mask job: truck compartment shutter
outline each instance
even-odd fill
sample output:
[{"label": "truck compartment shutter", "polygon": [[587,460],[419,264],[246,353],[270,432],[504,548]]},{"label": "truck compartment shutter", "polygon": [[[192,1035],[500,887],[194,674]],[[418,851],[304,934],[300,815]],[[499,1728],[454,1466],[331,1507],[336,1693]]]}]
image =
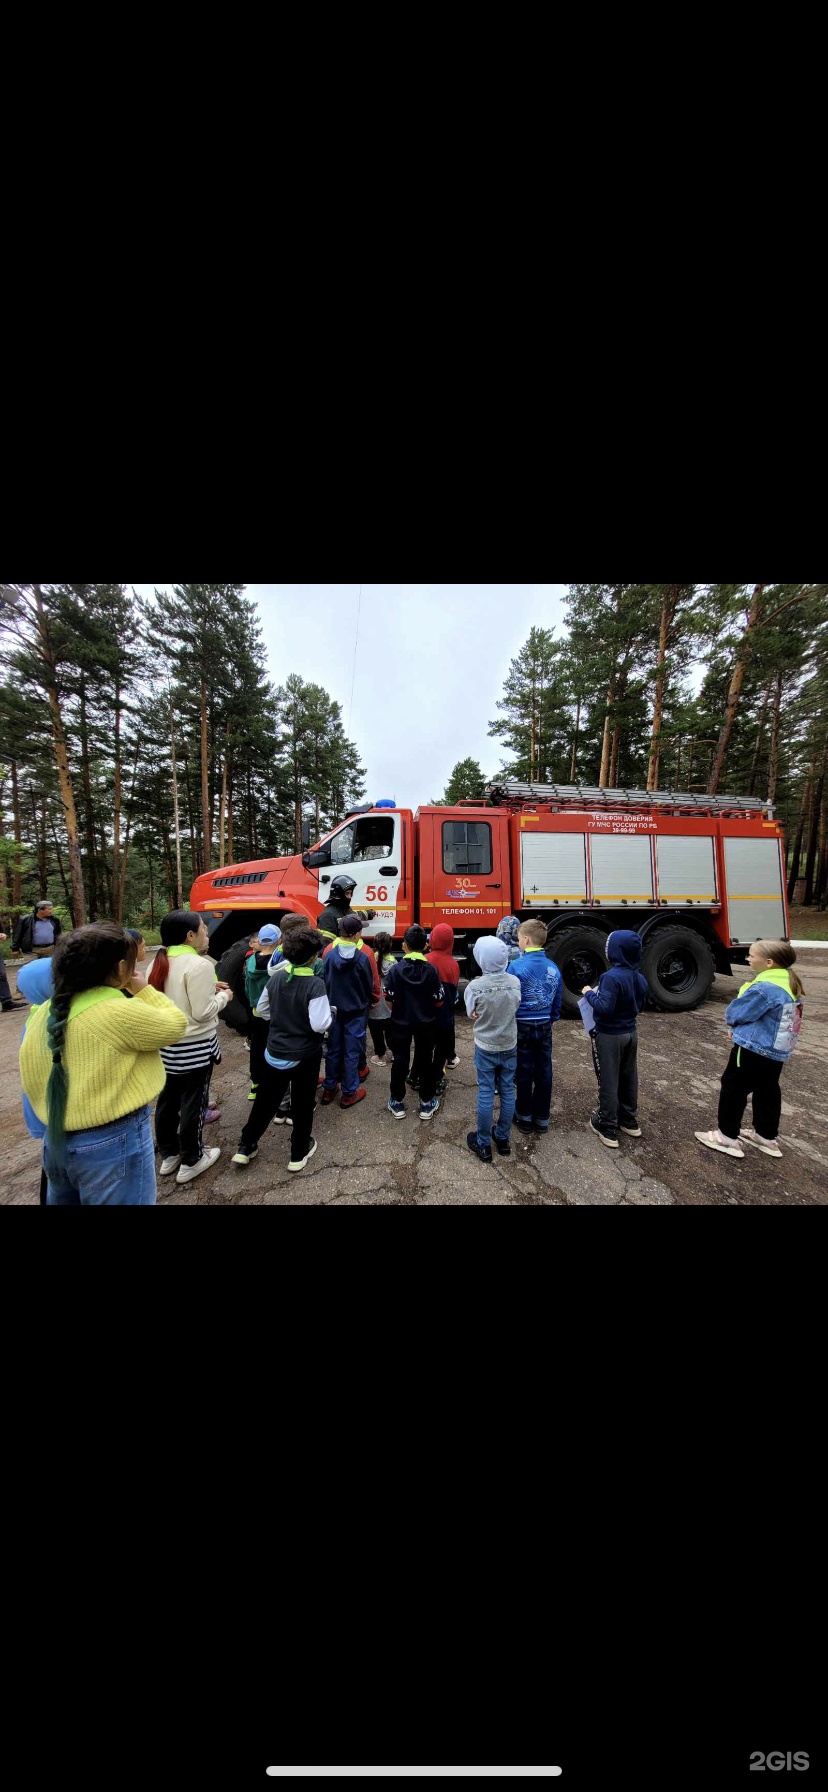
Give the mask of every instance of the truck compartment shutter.
[{"label": "truck compartment shutter", "polygon": [[685,903],[715,903],[717,899],[713,836],[664,834],[657,837],[657,855],[659,898],[674,905]]},{"label": "truck compartment shutter", "polygon": [[650,839],[647,834],[594,834],[590,838],[593,897],[605,901],[614,900],[647,902],[652,899],[653,893]]},{"label": "truck compartment shutter", "polygon": [[586,898],[586,882],[585,833],[553,832],[526,832],[521,837],[522,904],[529,907],[557,900],[561,905],[583,903]]},{"label": "truck compartment shutter", "polygon": [[725,837],[724,841],[730,938],[732,944],[750,944],[758,938],[782,938],[785,930],[785,913],[782,889],[782,874],[779,842],[777,838],[760,839]]}]

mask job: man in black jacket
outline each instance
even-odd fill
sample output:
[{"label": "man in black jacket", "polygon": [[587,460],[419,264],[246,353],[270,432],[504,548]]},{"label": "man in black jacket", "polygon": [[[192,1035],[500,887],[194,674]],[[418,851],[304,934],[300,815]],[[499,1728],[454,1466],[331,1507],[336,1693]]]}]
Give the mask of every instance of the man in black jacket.
[{"label": "man in black jacket", "polygon": [[11,947],[24,955],[30,955],[35,958],[52,957],[57,939],[61,933],[61,924],[53,912],[52,904],[43,898],[31,913],[19,917],[15,924]]}]

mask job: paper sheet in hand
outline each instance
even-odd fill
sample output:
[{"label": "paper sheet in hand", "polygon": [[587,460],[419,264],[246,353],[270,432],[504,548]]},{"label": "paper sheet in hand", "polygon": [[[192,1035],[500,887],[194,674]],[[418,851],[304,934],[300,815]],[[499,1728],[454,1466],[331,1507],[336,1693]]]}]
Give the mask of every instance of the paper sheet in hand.
[{"label": "paper sheet in hand", "polygon": [[594,1031],[596,1026],[594,1011],[591,1005],[586,997],[583,996],[578,999],[578,1004],[581,1014],[584,1027],[588,1035]]}]

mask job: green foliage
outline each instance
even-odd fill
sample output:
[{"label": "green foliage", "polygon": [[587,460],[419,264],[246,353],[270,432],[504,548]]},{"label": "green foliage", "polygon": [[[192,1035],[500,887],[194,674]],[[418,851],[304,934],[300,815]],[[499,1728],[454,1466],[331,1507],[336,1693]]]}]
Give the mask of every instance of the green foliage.
[{"label": "green foliage", "polygon": [[485,790],[486,778],[478,762],[470,756],[455,764],[446,787],[442,801],[446,804],[454,804],[465,798],[483,797]]}]

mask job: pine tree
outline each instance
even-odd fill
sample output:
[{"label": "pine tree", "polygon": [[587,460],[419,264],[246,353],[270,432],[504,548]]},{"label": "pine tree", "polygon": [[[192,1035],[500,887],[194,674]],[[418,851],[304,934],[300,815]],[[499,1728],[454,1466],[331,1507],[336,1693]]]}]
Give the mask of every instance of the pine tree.
[{"label": "pine tree", "polygon": [[502,699],[496,703],[503,716],[489,724],[488,734],[503,740],[510,761],[501,768],[501,774],[525,778],[530,782],[544,782],[558,779],[568,737],[567,684],[561,643],[556,641],[552,630],[534,626],[518,655],[511,661]]},{"label": "pine tree", "polygon": [[455,804],[464,798],[483,797],[486,781],[483,771],[475,759],[468,757],[455,764],[447,784],[442,801],[446,804]]}]

